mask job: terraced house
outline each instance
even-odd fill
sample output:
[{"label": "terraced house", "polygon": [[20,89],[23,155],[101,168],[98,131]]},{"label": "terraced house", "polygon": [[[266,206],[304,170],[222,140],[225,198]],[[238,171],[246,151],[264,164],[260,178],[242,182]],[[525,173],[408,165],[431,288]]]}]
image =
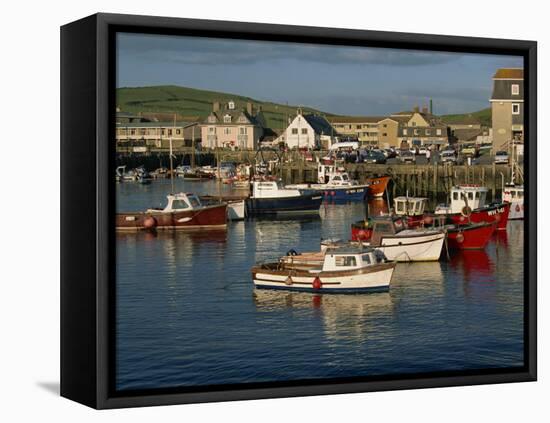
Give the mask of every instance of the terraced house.
[{"label": "terraced house", "polygon": [[401,144],[405,143],[411,146],[430,145],[441,146],[449,143],[449,133],[448,126],[437,116],[430,113],[427,107],[423,107],[422,112],[417,105],[412,112],[404,112],[398,115],[402,118],[408,118],[399,126],[399,131],[398,138]]},{"label": "terraced house", "polygon": [[522,144],[524,139],[524,82],[523,69],[519,68],[502,68],[497,70],[493,77],[493,89],[491,99],[493,138],[493,147],[494,151],[503,150],[507,150],[513,139],[514,143]]},{"label": "terraced house", "polygon": [[352,116],[346,117],[344,116],[330,117],[329,121],[342,140],[346,141],[348,137],[351,140],[358,140],[362,145],[369,146],[378,146],[379,136],[379,122],[385,118],[382,116]]},{"label": "terraced house", "polygon": [[245,108],[240,108],[233,100],[226,103],[214,102],[212,111],[201,125],[202,148],[207,148],[226,147],[244,149],[256,149],[264,133],[265,124],[266,123],[260,107],[256,112],[252,103],[248,102]]}]

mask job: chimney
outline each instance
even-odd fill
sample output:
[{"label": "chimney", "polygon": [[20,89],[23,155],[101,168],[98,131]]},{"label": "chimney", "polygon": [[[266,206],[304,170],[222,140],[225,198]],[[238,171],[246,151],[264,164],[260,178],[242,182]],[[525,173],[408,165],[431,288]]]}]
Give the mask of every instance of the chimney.
[{"label": "chimney", "polygon": [[413,112],[418,113],[419,111],[419,106],[417,105],[415,105],[413,109]]},{"label": "chimney", "polygon": [[430,103],[429,101],[430,107],[430,114],[433,114],[433,101],[430,97]]},{"label": "chimney", "polygon": [[217,100],[216,102],[213,102],[213,112],[218,112],[220,109],[220,104]]},{"label": "chimney", "polygon": [[422,109],[422,113],[424,114],[428,114],[428,108],[425,104]]},{"label": "chimney", "polygon": [[253,113],[253,106],[252,102],[248,101],[250,102],[247,102],[246,111],[247,109],[248,114],[252,115]]}]

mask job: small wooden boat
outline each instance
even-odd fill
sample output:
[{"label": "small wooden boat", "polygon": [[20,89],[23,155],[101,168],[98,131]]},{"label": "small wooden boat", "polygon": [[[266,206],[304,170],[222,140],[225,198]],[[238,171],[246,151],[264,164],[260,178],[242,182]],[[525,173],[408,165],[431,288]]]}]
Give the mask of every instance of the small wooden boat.
[{"label": "small wooden boat", "polygon": [[224,195],[220,196],[208,195],[203,195],[205,196],[200,196],[200,200],[205,204],[213,204],[223,202],[227,204],[227,216],[229,220],[240,220],[245,219],[246,215],[246,208],[245,203],[247,196],[230,196]]},{"label": "small wooden boat", "polygon": [[392,277],[396,264],[392,262],[385,262],[374,254],[374,250],[354,247],[346,249],[328,249],[321,253],[309,253],[284,257],[277,262],[256,265],[251,269],[253,282],[256,288],[263,289],[273,289],[322,293],[360,293],[385,291],[389,289]]},{"label": "small wooden boat", "polygon": [[312,213],[318,213],[322,200],[322,195],[316,194],[305,194],[296,189],[288,189],[283,186],[280,181],[252,181],[252,196],[248,198],[246,204],[248,216],[256,215],[285,214]]},{"label": "small wooden boat", "polygon": [[[368,220],[366,225],[364,221],[352,224],[352,241],[361,243],[377,249],[383,252],[388,259],[402,262],[421,261],[435,261],[439,260],[445,239],[445,230],[420,228],[412,229],[408,229],[405,221],[401,217],[389,216],[378,216]],[[363,229],[359,226],[363,224]]]},{"label": "small wooden boat", "polygon": [[168,203],[164,209],[160,208],[149,209],[144,212],[125,212],[116,214],[116,230],[123,231],[150,230],[183,229],[189,230],[196,229],[222,229],[226,228],[226,222],[227,204],[203,205],[195,194],[189,193],[180,193],[178,194],[172,194],[167,196]]}]

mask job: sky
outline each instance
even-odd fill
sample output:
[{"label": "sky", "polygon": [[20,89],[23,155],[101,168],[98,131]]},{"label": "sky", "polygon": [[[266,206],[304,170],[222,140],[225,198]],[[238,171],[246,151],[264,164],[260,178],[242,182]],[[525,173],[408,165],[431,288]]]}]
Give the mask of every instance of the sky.
[{"label": "sky", "polygon": [[351,115],[384,115],[428,104],[429,99],[433,99],[434,113],[443,114],[472,112],[488,107],[492,86],[492,76],[499,67],[523,67],[523,58],[515,56],[452,53],[380,48],[338,46],[177,36],[118,33],[117,39],[117,87],[133,87],[163,85],[176,85],[243,95],[259,100],[313,107],[328,113]]}]

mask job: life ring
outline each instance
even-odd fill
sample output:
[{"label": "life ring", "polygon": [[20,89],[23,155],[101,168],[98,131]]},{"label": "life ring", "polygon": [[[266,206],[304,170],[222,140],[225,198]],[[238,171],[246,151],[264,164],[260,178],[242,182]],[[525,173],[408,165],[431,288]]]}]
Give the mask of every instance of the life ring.
[{"label": "life ring", "polygon": [[318,290],[322,288],[322,283],[319,277],[318,276],[313,280],[312,285],[313,289]]},{"label": "life ring", "polygon": [[464,206],[461,211],[461,214],[466,217],[471,215],[472,211],[472,209],[468,206]]},{"label": "life ring", "polygon": [[143,227],[150,230],[155,228],[157,225],[157,220],[152,216],[148,216],[144,219],[143,223]]}]

